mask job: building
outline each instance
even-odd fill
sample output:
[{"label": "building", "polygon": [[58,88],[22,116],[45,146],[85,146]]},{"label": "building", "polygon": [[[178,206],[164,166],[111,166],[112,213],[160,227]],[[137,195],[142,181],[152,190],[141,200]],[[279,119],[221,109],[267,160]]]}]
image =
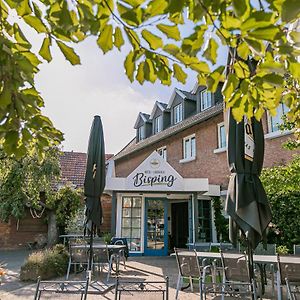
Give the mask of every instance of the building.
[{"label": "building", "polygon": [[[220,85],[214,94],[207,91],[205,86],[198,86],[191,92],[175,89],[168,103],[155,102],[151,114],[139,113],[134,126],[136,133],[136,137],[110,161],[106,190],[112,193],[112,229],[117,236],[128,237],[131,253],[142,255],[166,255],[171,247],[185,247],[187,243],[202,242],[217,242],[216,231],[214,227],[214,214],[211,200],[215,197],[221,197],[224,202],[230,173],[227,165],[226,150],[226,135],[224,123],[223,103]],[[277,124],[281,122],[280,116],[287,111],[283,104],[278,109],[278,114],[275,118],[265,114],[263,121],[265,133],[265,167],[281,164],[291,159],[293,151],[284,150],[281,146],[291,132],[280,132]]]}]

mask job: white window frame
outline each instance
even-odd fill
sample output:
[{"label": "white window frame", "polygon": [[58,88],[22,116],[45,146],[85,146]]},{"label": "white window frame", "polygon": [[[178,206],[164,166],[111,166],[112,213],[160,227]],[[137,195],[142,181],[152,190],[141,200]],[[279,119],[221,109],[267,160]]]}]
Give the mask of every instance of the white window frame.
[{"label": "white window frame", "polygon": [[156,116],[158,117],[154,118],[154,134],[158,133],[158,132],[162,131],[162,115],[159,115],[161,116]]},{"label": "white window frame", "polygon": [[137,134],[138,138],[138,142],[144,139],[144,134],[143,129],[144,131],[144,126],[141,126],[137,128],[138,133]]},{"label": "white window frame", "polygon": [[223,126],[225,130],[225,124],[226,123],[222,122],[218,124],[217,123],[218,139],[218,148],[214,150],[214,153],[218,153],[225,152],[227,149],[226,132],[225,133],[225,146],[222,146],[221,143],[221,129]]},{"label": "white window frame", "polygon": [[[206,89],[200,92],[200,110],[203,111],[211,107],[212,107],[213,103],[213,94]],[[208,95],[210,95],[210,104],[208,101]]]},{"label": "white window frame", "polygon": [[156,150],[161,157],[162,155],[162,157],[166,162],[167,160],[167,148],[168,147],[165,146],[161,147]]},{"label": "white window frame", "polygon": [[[282,116],[286,114],[289,108],[282,103],[281,102],[277,108],[277,113],[276,117],[280,116],[279,115],[278,109],[279,107],[281,108],[280,115],[281,113],[280,117],[281,121],[278,123],[277,124],[281,125],[283,123]],[[276,130],[275,126],[277,125],[272,126],[272,119],[273,117],[268,113],[268,132],[273,134],[281,131],[278,127]]]},{"label": "white window frame", "polygon": [[[195,134],[193,134],[188,136],[184,138],[183,139],[183,144],[182,142],[183,150],[183,159],[179,162],[182,163],[192,161],[196,159],[196,138]],[[190,153],[188,154],[186,153],[186,149],[185,144],[186,146],[186,141],[189,141],[190,143]],[[193,152],[192,147],[192,139],[194,139],[194,146],[195,144],[194,150],[194,154],[191,152]]]},{"label": "white window frame", "polygon": [[[183,104],[182,102],[173,107],[173,115],[174,125],[177,124],[183,120]],[[177,108],[178,110],[178,115],[177,114]],[[177,115],[178,117],[177,119]]]}]

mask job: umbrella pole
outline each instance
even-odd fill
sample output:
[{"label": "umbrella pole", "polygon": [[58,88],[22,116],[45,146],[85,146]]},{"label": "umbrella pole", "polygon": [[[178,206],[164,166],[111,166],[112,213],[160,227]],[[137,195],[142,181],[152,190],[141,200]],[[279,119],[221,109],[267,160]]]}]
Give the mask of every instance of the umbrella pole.
[{"label": "umbrella pole", "polygon": [[92,267],[93,253],[93,236],[94,228],[94,224],[93,221],[91,225],[90,238],[90,242],[89,257],[88,267],[88,271],[91,271]]},{"label": "umbrella pole", "polygon": [[253,250],[250,242],[247,238],[247,246],[248,260],[249,276],[251,287],[251,291],[252,293],[251,298],[254,300],[254,288],[255,290],[254,281],[254,269],[253,254]]}]

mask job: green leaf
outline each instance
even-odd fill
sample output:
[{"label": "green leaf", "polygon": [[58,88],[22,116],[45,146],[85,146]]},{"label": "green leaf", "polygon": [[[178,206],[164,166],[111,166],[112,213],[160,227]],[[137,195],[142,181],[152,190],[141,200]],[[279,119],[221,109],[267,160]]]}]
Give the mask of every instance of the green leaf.
[{"label": "green leaf", "polygon": [[295,20],[300,17],[300,8],[299,1],[297,0],[285,0],[282,5],[281,12],[282,20],[287,23],[292,21]]},{"label": "green leaf", "polygon": [[187,75],[178,64],[174,63],[173,66],[174,77],[180,82],[182,82],[184,85],[186,82]]},{"label": "green leaf", "polygon": [[134,51],[130,51],[126,58],[124,62],[125,71],[128,78],[132,83],[134,78],[135,64],[135,55]]},{"label": "green leaf", "polygon": [[61,41],[57,41],[56,40],[57,44],[65,57],[72,65],[75,65],[80,64],[80,57],[75,53],[74,49],[68,46],[62,42]]},{"label": "green leaf", "polygon": [[180,48],[177,46],[173,44],[166,44],[163,48],[164,51],[174,56],[180,52]]},{"label": "green leaf", "polygon": [[249,15],[250,11],[250,1],[248,0],[233,0],[232,2],[234,10],[235,15],[240,18],[244,17],[245,18]]},{"label": "green leaf", "polygon": [[279,28],[277,26],[271,25],[273,26],[265,27],[267,28],[256,29],[248,33],[249,36],[254,38],[257,39],[267,41],[271,41],[271,42],[275,40],[277,35],[281,32]]},{"label": "green leaf", "polygon": [[17,7],[16,8],[18,15],[20,15],[22,17],[26,15],[30,15],[32,12],[32,10],[29,3],[29,0],[22,0],[24,1],[19,1],[19,3]]},{"label": "green leaf", "polygon": [[136,7],[141,5],[144,1],[145,0],[123,0],[123,2],[124,2],[132,6],[132,7]]},{"label": "green leaf", "polygon": [[174,13],[180,12],[182,11],[185,4],[185,0],[170,0],[169,3],[169,7],[168,5],[167,11],[171,13],[171,14]]},{"label": "green leaf", "polygon": [[260,56],[265,52],[265,47],[263,43],[263,42],[252,39],[246,38],[244,40],[248,45],[251,50],[251,51]]},{"label": "green leaf", "polygon": [[292,39],[294,43],[300,43],[300,32],[296,31],[291,31],[289,34],[290,38]]},{"label": "green leaf", "polygon": [[154,66],[152,60],[151,60],[147,58],[145,61],[144,68],[144,78],[152,83],[154,83],[156,81],[157,77]]},{"label": "green leaf", "polygon": [[180,33],[178,28],[177,25],[173,25],[158,24],[156,27],[168,37],[168,38],[173,39],[179,41],[180,39]]},{"label": "green leaf", "polygon": [[164,13],[165,9],[168,7],[168,2],[165,0],[151,0],[147,6],[145,13],[147,14],[151,17],[159,15]]},{"label": "green leaf", "polygon": [[217,53],[218,45],[216,41],[212,38],[209,41],[208,45],[203,54],[204,57],[208,60],[214,64],[216,63],[217,57]]},{"label": "green leaf", "polygon": [[250,53],[249,47],[248,47],[247,43],[243,42],[240,45],[239,43],[237,50],[239,57],[243,58],[243,59],[247,60]]},{"label": "green leaf", "polygon": [[40,19],[35,16],[31,16],[27,15],[23,17],[24,21],[30,26],[35,29],[38,33],[47,33],[47,29],[46,27]]},{"label": "green leaf", "polygon": [[119,28],[121,27],[117,27],[115,28],[114,37],[114,45],[120,50],[122,46],[124,43],[124,41],[121,29]]},{"label": "green leaf", "polygon": [[0,108],[4,109],[5,108],[12,102],[12,96],[11,91],[5,84],[4,88],[0,94]]},{"label": "green leaf", "polygon": [[125,31],[128,38],[133,48],[133,49],[138,50],[140,47],[140,40],[138,36],[135,31],[132,30],[128,28],[126,28]]},{"label": "green leaf", "polygon": [[143,37],[149,45],[151,49],[155,50],[162,47],[163,46],[163,42],[161,38],[153,34],[149,31],[145,29],[142,31],[142,35]]},{"label": "green leaf", "polygon": [[142,62],[141,62],[138,67],[136,78],[141,85],[143,84],[145,80],[144,75],[144,64],[146,63]]},{"label": "green leaf", "polygon": [[283,77],[280,75],[276,74],[272,73],[274,74],[268,74],[262,77],[263,80],[268,83],[274,86],[278,86],[279,87],[283,85],[283,81],[284,81]]},{"label": "green leaf", "polygon": [[241,61],[234,63],[234,68],[235,72],[239,78],[246,78],[250,76],[250,73],[249,68],[247,64]]},{"label": "green leaf", "polygon": [[108,24],[110,25],[106,25],[100,34],[97,40],[97,43],[102,50],[104,54],[109,51],[113,48],[113,41],[112,37],[113,29],[112,25]]},{"label": "green leaf", "polygon": [[276,15],[273,11],[273,13],[262,11],[255,11],[250,14],[250,15],[248,19],[244,21],[241,25],[241,30],[247,33],[247,31],[259,28],[264,28],[274,24],[276,19]]},{"label": "green leaf", "polygon": [[289,70],[294,78],[298,79],[299,81],[300,79],[300,63],[298,62],[296,63],[289,63]]},{"label": "green leaf", "polygon": [[206,80],[206,84],[209,90],[213,93],[217,90],[218,85],[221,80],[223,80],[224,75],[223,74],[225,67],[224,66],[220,66],[215,70],[208,76]]},{"label": "green leaf", "polygon": [[50,39],[49,37],[45,37],[44,39],[41,47],[39,53],[43,58],[49,62],[52,60],[52,56],[50,50]]},{"label": "green leaf", "polygon": [[230,30],[234,30],[239,29],[241,25],[241,21],[240,20],[229,15],[226,15],[222,21],[222,24],[225,29]]},{"label": "green leaf", "polygon": [[226,101],[228,101],[232,96],[239,84],[239,80],[235,74],[230,73],[227,78],[223,86],[222,91],[223,96],[224,94],[225,100]]}]

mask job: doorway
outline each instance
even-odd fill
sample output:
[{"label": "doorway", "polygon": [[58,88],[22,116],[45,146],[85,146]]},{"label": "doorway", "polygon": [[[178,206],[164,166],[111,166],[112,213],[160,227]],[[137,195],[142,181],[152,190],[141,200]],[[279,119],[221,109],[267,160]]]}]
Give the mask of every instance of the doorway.
[{"label": "doorway", "polygon": [[171,206],[171,212],[172,218],[171,222],[172,230],[172,238],[171,247],[184,248],[188,247],[187,246],[189,233],[188,226],[188,202],[186,201],[187,202],[172,203]]}]

